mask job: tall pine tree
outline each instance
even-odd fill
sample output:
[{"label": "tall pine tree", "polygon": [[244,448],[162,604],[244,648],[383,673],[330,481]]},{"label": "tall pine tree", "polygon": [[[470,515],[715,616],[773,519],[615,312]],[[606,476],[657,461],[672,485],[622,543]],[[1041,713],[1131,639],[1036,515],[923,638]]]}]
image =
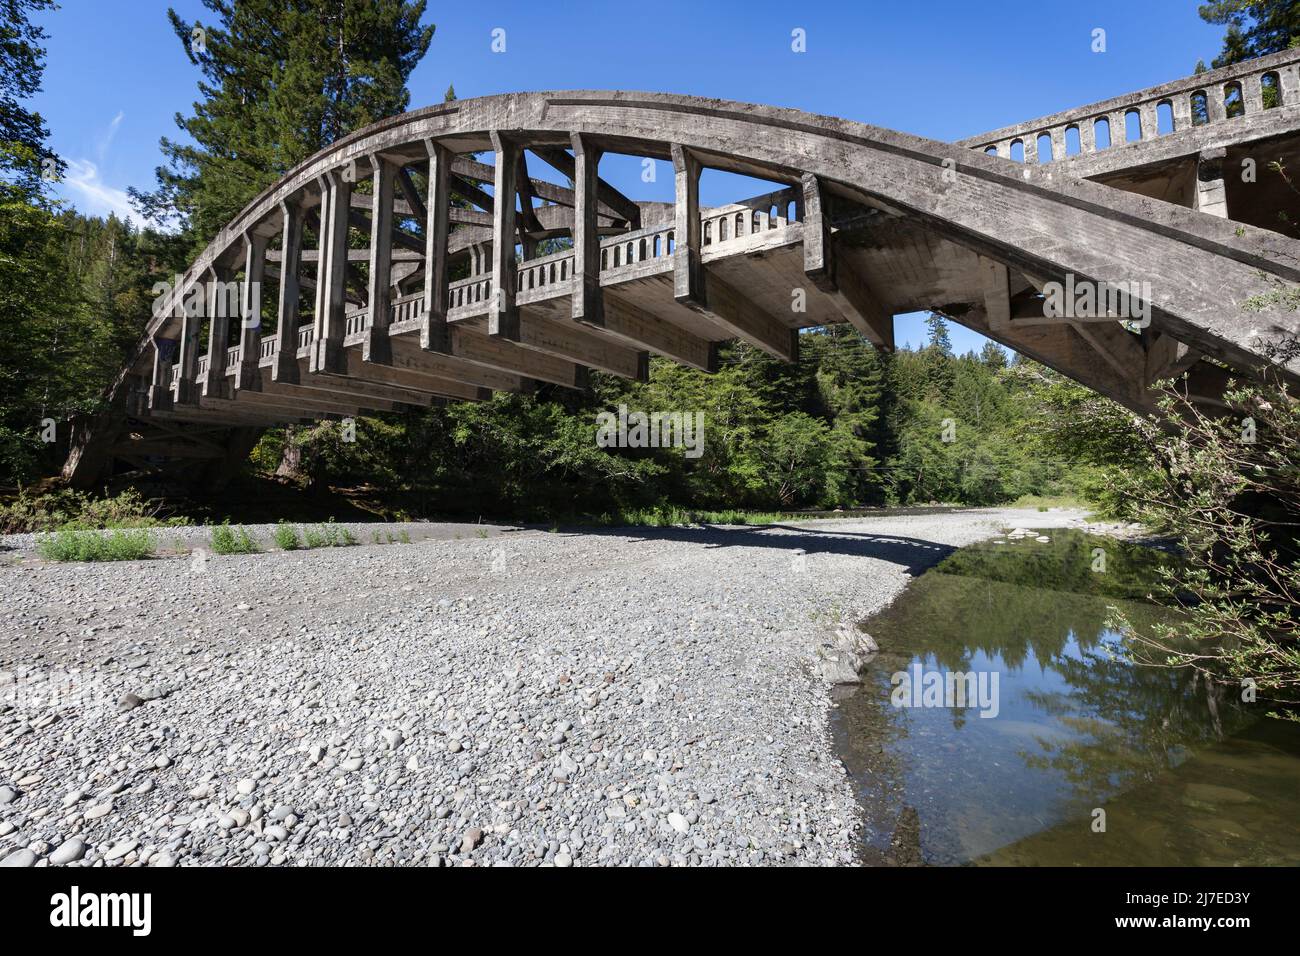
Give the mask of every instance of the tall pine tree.
[{"label": "tall pine tree", "polygon": [[154,222],[178,224],[187,231],[195,247],[202,247],[260,191],[275,182],[297,163],[354,130],[409,108],[407,80],[430,46],[435,26],[422,24],[426,0],[202,0],[215,19],[210,22],[183,20],[173,9],[167,12],[175,33],[202,76],[194,115],[176,121],[193,143],[180,143],[164,138],[160,145],[168,163],[157,170],[158,189],[150,193],[131,191],[139,211]]}]

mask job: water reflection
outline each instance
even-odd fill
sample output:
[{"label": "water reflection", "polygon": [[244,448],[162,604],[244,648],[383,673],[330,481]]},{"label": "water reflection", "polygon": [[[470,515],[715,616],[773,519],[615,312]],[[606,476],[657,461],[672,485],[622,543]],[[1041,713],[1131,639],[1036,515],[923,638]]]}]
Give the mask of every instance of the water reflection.
[{"label": "water reflection", "polygon": [[[866,625],[881,647],[860,690],[845,697],[833,721],[838,746],[862,797],[867,823],[864,855],[870,863],[1106,863],[1113,864],[1300,861],[1300,838],[1293,823],[1300,808],[1300,730],[1260,718],[1233,696],[1189,671],[1132,665],[1123,638],[1106,626],[1110,606],[1120,606],[1134,621],[1150,620],[1157,609],[1138,600],[1150,587],[1160,555],[1074,532],[1052,531],[1048,543],[1029,539],[964,549],[916,581],[898,602]],[[897,708],[890,705],[891,675],[919,664],[929,672],[999,672],[1000,696],[998,717],[981,720],[975,708]],[[1092,571],[1097,546],[1107,549],[1105,574]],[[1106,810],[1106,832],[1093,832],[1094,811]]]}]

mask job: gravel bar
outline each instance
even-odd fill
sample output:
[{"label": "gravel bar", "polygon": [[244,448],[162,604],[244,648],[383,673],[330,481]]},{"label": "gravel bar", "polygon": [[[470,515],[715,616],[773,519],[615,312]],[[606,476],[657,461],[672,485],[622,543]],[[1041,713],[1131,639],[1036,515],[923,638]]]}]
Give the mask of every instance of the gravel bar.
[{"label": "gravel bar", "polygon": [[[856,862],[857,809],[828,731],[829,689],[813,664],[829,635],[889,603],[913,576],[955,547],[987,537],[1000,528],[1078,526],[1079,514],[986,509],[802,522],[763,528],[611,529],[551,532],[476,525],[352,525],[360,546],[220,556],[203,551],[207,529],[166,529],[159,536],[195,552],[147,561],[51,565],[33,555],[31,536],[5,537],[0,555],[0,865],[824,865]],[[406,531],[412,543],[370,544],[374,532]],[[268,545],[272,526],[248,526]]]}]

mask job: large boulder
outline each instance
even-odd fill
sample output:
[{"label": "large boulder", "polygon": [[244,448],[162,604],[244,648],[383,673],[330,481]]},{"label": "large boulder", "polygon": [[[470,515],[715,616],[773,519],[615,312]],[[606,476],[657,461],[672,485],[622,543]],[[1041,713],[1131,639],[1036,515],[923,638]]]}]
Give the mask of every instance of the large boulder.
[{"label": "large boulder", "polygon": [[861,682],[860,675],[879,648],[871,635],[858,629],[841,625],[830,638],[822,642],[816,649],[814,669],[821,678],[831,684],[856,684]]}]

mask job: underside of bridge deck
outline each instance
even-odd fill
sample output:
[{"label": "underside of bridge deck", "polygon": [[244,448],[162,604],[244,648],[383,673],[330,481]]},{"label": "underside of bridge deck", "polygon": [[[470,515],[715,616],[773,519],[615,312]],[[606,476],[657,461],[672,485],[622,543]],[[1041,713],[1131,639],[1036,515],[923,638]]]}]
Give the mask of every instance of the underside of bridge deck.
[{"label": "underside of bridge deck", "polygon": [[[163,471],[213,486],[229,478],[265,427],[529,391],[541,383],[582,390],[591,370],[644,380],[652,354],[708,373],[716,368],[719,343],[738,338],[784,361],[797,358],[800,330],[846,321],[877,347],[892,349],[895,314],[934,309],[1139,411],[1152,407],[1151,382],[1180,374],[1199,401],[1219,402],[1228,372],[1257,373],[1276,344],[1296,334],[1296,319],[1285,303],[1300,281],[1300,248],[1280,216],[1296,194],[1270,164],[1300,160],[1300,53],[1290,51],[951,144],[796,111],[658,94],[576,92],[512,95],[457,102],[386,119],[318,153],[257,198],[217,237],[157,307],[148,331],[97,415],[76,424],[65,474],[75,485],[92,485],[116,469]],[[672,162],[675,203],[641,203],[620,193],[598,174],[602,155],[617,152]],[[723,207],[701,207],[698,183],[705,167],[766,179],[774,191]],[[1131,292],[1093,313],[1060,309],[1061,289]],[[572,182],[566,188],[533,175],[541,164]]]}]

